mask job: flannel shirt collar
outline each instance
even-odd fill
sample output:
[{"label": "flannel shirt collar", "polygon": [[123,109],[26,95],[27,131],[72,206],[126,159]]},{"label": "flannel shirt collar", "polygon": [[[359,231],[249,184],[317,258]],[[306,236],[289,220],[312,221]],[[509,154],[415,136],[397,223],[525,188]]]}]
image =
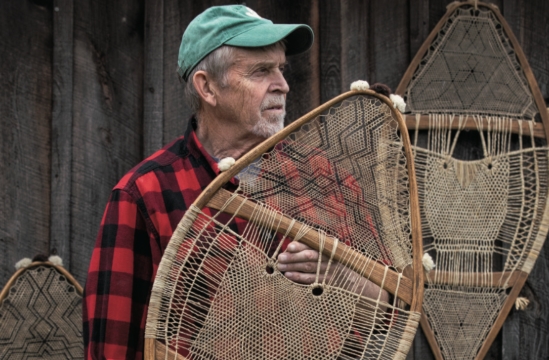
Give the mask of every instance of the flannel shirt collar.
[{"label": "flannel shirt collar", "polygon": [[[197,121],[194,115],[188,123],[188,127],[184,136],[184,153],[186,152],[191,155],[197,159],[204,159],[207,163],[214,174],[214,177],[217,177],[220,173],[218,163],[206,150],[201,143],[196,134]],[[231,184],[238,186],[238,179],[233,177],[230,181]]]}]

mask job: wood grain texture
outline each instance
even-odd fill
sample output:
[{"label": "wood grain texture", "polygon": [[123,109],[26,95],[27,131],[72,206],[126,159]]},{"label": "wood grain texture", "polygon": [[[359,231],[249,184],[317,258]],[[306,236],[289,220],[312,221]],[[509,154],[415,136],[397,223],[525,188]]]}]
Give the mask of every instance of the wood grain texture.
[{"label": "wood grain texture", "polygon": [[53,23],[53,92],[51,132],[51,215],[50,246],[51,252],[60,256],[63,260],[66,267],[70,270],[71,262],[71,199],[72,165],[73,85],[73,27],[74,9],[72,0],[54,0]]},{"label": "wood grain texture", "polygon": [[432,31],[440,20],[445,14],[447,11],[447,6],[455,1],[449,0],[429,0],[429,18],[428,16],[429,24],[429,31]]},{"label": "wood grain texture", "polygon": [[208,7],[215,4],[211,1],[202,1],[198,2],[170,0],[164,0],[164,11],[163,22],[164,26],[163,41],[163,131],[163,145],[184,134],[189,119],[192,113],[184,98],[184,92],[185,82],[179,80],[179,76],[176,72],[179,48],[183,32],[193,18]]},{"label": "wood grain texture", "polygon": [[520,1],[520,7],[516,12],[520,13],[519,40],[533,73],[537,81],[543,97],[546,103],[549,101],[549,68],[547,64],[549,63],[549,30],[549,2],[544,0],[533,0],[529,1]]},{"label": "wood grain texture", "polygon": [[341,8],[342,6],[340,1],[329,0],[319,2],[319,11],[321,19],[318,36],[318,40],[320,51],[319,55],[320,83],[320,99],[322,104],[342,92],[342,76],[341,71],[342,63],[342,19]]},{"label": "wood grain texture", "polygon": [[369,66],[369,47],[370,25],[372,21],[370,14],[371,2],[352,0],[354,1],[342,1],[341,4],[341,69],[341,79],[340,92],[348,91],[352,82],[359,80],[370,81]]},{"label": "wood grain texture", "polygon": [[72,256],[80,261],[73,263],[71,271],[77,280],[82,283],[86,277],[89,261],[105,205],[112,188],[124,174],[142,158],[143,66],[143,30],[144,2],[81,1],[75,3],[74,36],[74,84],[73,89],[74,109],[73,143],[72,211],[71,235],[73,242]]},{"label": "wood grain texture", "polygon": [[433,272],[427,273],[425,278],[427,283],[437,285],[447,285],[449,284],[457,286],[480,287],[492,287],[501,288],[504,284],[508,287],[512,287],[524,276],[524,272],[518,270],[513,272],[509,271],[501,272],[491,272],[489,279],[485,273],[471,273],[449,272],[445,272],[439,271],[435,273]]},{"label": "wood grain texture", "polygon": [[377,82],[383,83],[387,85],[393,90],[396,88],[402,75],[407,68],[410,62],[409,23],[409,10],[407,4],[397,0],[388,0],[384,1],[373,1],[370,8],[369,45],[368,54],[370,54],[370,76],[369,80],[370,84]]},{"label": "wood grain texture", "polygon": [[163,64],[164,50],[164,0],[145,0],[144,55],[144,69],[143,73],[144,89],[143,100],[144,104],[143,115],[143,157],[149,156],[164,145],[163,132],[163,92],[164,88],[163,79],[164,68]]},{"label": "wood grain texture", "polygon": [[[162,360],[166,359],[181,360],[186,360],[185,357],[175,352],[168,348],[166,348],[165,344],[155,339],[147,338],[145,341],[145,347],[144,360]],[[166,355],[166,349],[169,352]]]},{"label": "wood grain texture", "polygon": [[[451,12],[445,10],[439,18],[429,27],[429,31],[427,37],[423,41],[419,48],[414,55],[402,76],[394,92],[403,96],[407,87],[421,60],[423,59],[427,52],[431,43],[451,13]],[[439,3],[433,1],[430,5],[429,19],[432,23],[431,11],[432,13],[432,8],[438,8]],[[454,8],[456,4],[452,3],[447,6],[450,8]]]},{"label": "wood grain texture", "polygon": [[50,129],[52,117],[52,59],[53,45],[52,10],[51,6],[41,6],[34,2],[28,1],[21,2],[4,1],[0,3],[0,56],[2,60],[0,66],[0,170],[0,284],[4,284],[13,272],[15,263],[23,257],[33,257],[37,253],[49,253],[50,227]]},{"label": "wood grain texture", "polygon": [[418,51],[429,33],[429,0],[412,0],[409,4],[409,23],[410,28],[409,33],[410,51],[409,58],[412,59]]}]

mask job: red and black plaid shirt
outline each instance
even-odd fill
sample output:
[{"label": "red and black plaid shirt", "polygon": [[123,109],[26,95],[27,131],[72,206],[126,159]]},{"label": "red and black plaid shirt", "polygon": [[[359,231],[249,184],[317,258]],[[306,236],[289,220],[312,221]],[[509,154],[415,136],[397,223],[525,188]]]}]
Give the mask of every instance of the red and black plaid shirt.
[{"label": "red and black plaid shirt", "polygon": [[163,253],[177,225],[187,209],[219,172],[217,163],[205,150],[198,140],[191,123],[186,134],[143,161],[126,174],[114,188],[105,210],[90,263],[85,289],[83,309],[83,331],[87,359],[143,359],[144,333],[149,298],[154,278]]}]

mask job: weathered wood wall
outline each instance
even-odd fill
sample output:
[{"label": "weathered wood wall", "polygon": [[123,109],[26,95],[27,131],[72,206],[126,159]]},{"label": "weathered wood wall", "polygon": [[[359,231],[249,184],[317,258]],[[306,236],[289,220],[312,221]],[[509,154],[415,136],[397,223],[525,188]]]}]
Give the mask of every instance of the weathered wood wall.
[{"label": "weathered wood wall", "polygon": [[[0,2],[0,131],[1,162],[0,167],[0,286],[7,281],[17,260],[40,253],[58,253],[79,282],[84,283],[89,260],[103,209],[111,189],[122,175],[140,160],[183,132],[190,113],[183,100],[183,86],[179,83],[175,70],[180,37],[189,21],[208,6],[231,3],[224,0],[193,1],[189,0],[22,0]],[[443,14],[450,0],[300,0],[250,0],[245,3],[272,21],[308,23],[316,34],[315,46],[308,53],[291,58],[287,76],[291,89],[288,99],[288,119],[293,119],[347,89],[351,81],[358,79],[385,83],[394,89],[416,51]],[[512,313],[487,358],[494,359],[549,359],[549,246],[545,247],[524,291],[534,301],[527,311]],[[546,0],[493,0],[507,19],[526,53],[546,101],[549,97],[549,5]],[[428,345],[420,332],[408,359],[432,359]]]}]

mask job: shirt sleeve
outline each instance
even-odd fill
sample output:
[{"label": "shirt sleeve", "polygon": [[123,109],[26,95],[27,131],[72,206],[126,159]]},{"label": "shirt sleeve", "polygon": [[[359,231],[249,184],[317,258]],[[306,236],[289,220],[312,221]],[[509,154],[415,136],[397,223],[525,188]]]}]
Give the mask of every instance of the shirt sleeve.
[{"label": "shirt sleeve", "polygon": [[86,359],[142,359],[147,307],[153,280],[153,268],[151,252],[151,239],[147,230],[145,221],[134,198],[124,190],[115,189],[112,193],[105,211],[92,255],[84,292],[83,315],[83,330]]}]

